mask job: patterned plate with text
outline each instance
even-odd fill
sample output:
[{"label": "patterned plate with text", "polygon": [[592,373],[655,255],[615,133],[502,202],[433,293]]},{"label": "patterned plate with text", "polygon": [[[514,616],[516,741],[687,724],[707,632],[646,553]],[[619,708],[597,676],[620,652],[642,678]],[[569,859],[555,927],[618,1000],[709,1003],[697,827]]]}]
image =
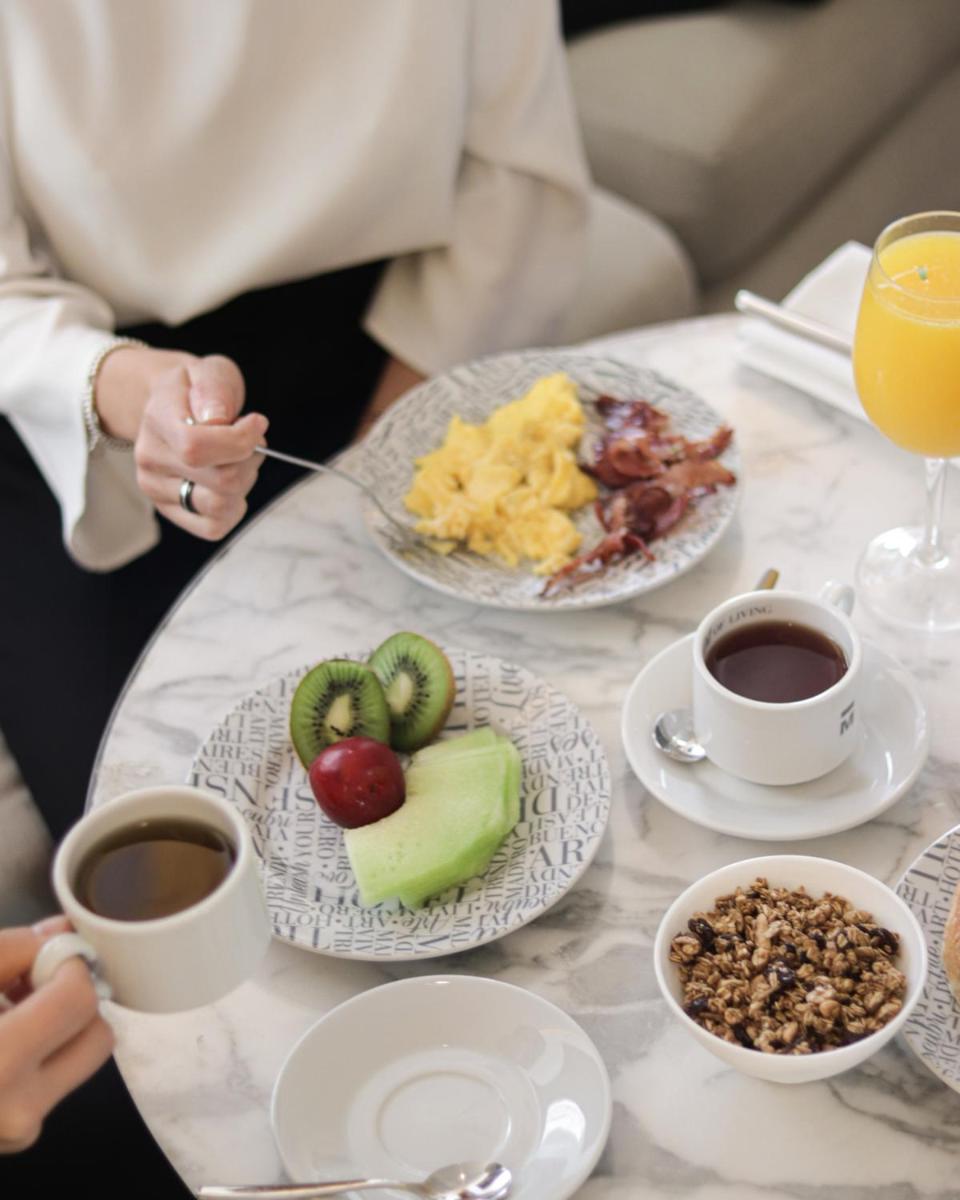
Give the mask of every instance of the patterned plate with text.
[{"label": "patterned plate with text", "polygon": [[[623,399],[646,399],[670,414],[673,430],[691,440],[705,439],[724,423],[720,415],[698,396],[652,371],[594,353],[559,349],[527,351],[484,359],[431,379],[413,389],[387,411],[351,456],[351,468],[371,483],[390,514],[407,525],[415,520],[402,503],[413,479],[415,460],[442,444],[450,419],[456,414],[471,423],[484,422],[495,409],[522,396],[539,377],[564,370],[577,383],[588,420],[580,451],[581,459],[589,459],[592,446],[603,432],[603,423],[590,402],[605,393]],[[447,558],[427,548],[398,551],[383,517],[372,508],[366,513],[367,525],[378,547],[396,566],[425,585],[453,597],[491,607],[516,610],[581,609],[616,603],[661,586],[694,566],[710,551],[729,525],[736,508],[739,487],[735,484],[703,498],[669,533],[651,545],[656,561],[648,562],[638,555],[610,564],[590,578],[545,597],[541,595],[545,580],[526,567],[513,568],[466,552]],[[583,552],[599,541],[604,532],[589,503],[573,516],[584,537]],[[735,443],[719,459],[740,478],[740,462]]]},{"label": "patterned plate with text", "polygon": [[368,908],[361,906],[341,832],[320,810],[288,736],[289,702],[307,667],[288,673],[241,701],[205,740],[191,768],[190,783],[226,797],[241,810],[251,833],[260,864],[275,936],[309,950],[352,959],[399,961],[454,953],[487,943],[533,920],[557,901],[585,870],[596,851],[606,825],[610,800],[610,777],[605,752],[593,730],[564,696],[523,668],[492,657],[464,651],[447,650],[456,677],[457,695],[443,738],[487,724],[514,741],[523,759],[522,819],[500,847],[484,875],[431,899],[425,907],[411,912],[395,901]]},{"label": "patterned plate with text", "polygon": [[941,959],[944,928],[956,888],[960,885],[960,825],[946,833],[926,850],[905,873],[896,890],[912,911],[923,929],[929,956],[928,974],[920,999],[904,1028],[903,1035],[912,1049],[931,1071],[954,1090],[960,1091],[960,1006],[951,993]]}]

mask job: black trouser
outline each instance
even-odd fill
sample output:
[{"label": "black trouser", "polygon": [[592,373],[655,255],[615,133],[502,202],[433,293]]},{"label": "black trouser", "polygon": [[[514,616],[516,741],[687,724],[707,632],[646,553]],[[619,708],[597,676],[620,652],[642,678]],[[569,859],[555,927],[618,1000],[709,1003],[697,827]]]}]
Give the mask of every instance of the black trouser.
[{"label": "black trouser", "polygon": [[[132,564],[106,575],[84,572],[69,559],[62,545],[59,507],[9,423],[0,417],[0,697],[0,729],[55,840],[81,815],[90,773],[103,729],[124,681],[147,639],[188,581],[216,548],[164,522],[161,543]],[[247,407],[270,417],[269,443],[305,457],[323,459],[347,443],[384,362],[384,352],[361,331],[358,322],[381,268],[374,264],[250,294],[176,328],[152,324],[121,331],[155,346],[230,356],[241,366],[247,386]],[[18,1196],[54,1196],[56,1187],[88,1185],[100,1199],[135,1196],[142,1200],[186,1194],[138,1118],[112,1063],[57,1111],[34,1150],[0,1161],[0,1195],[15,1182]],[[301,473],[268,459],[249,498],[253,513]],[[89,1176],[76,1173],[81,1164],[90,1164]]]}]

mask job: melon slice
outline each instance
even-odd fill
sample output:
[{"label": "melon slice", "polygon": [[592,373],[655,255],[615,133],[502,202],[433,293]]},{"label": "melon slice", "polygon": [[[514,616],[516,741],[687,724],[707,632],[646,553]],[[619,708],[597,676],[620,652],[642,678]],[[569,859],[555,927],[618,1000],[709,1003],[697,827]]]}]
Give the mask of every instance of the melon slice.
[{"label": "melon slice", "polygon": [[369,906],[400,895],[409,907],[419,906],[426,898],[472,876],[475,863],[486,853],[487,861],[503,837],[508,768],[506,755],[496,747],[495,752],[469,754],[407,772],[407,797],[400,810],[371,825],[344,831],[345,843],[363,903]]},{"label": "melon slice", "polygon": [[435,761],[469,751],[489,748],[496,744],[498,736],[491,727],[485,726],[465,734],[433,743],[417,752],[412,761],[412,765]]},{"label": "melon slice", "polygon": [[[479,847],[474,858],[464,860],[460,877],[451,886],[465,882],[469,879],[484,874],[502,842],[516,824],[520,816],[520,797],[522,764],[519,752],[510,740],[502,737],[497,739],[497,746],[476,753],[494,753],[502,757],[505,766],[503,804],[503,821],[495,839]],[[404,905],[411,908],[417,907],[422,901],[416,893],[400,890],[399,897]],[[462,761],[468,755],[462,755],[458,761]]]},{"label": "melon slice", "polygon": [[496,851],[518,822],[521,814],[521,805],[522,761],[519,752],[509,739],[499,738],[497,750],[503,756],[505,765],[503,821],[499,837],[489,851],[484,850],[473,864],[470,877],[483,874]]},{"label": "melon slice", "polygon": [[499,835],[500,841],[516,824],[520,817],[520,796],[522,765],[519,752],[508,738],[497,736],[493,744],[476,749],[465,748],[462,753],[424,760],[421,755],[415,755],[405,776],[408,790],[412,780],[415,786],[426,783],[428,787],[437,769],[443,770],[453,762],[464,763],[468,760],[477,760],[490,756],[501,759],[505,765],[503,819]]},{"label": "melon slice", "polygon": [[504,748],[507,759],[507,777],[505,782],[506,826],[504,836],[511,831],[521,818],[522,766],[522,759],[519,751],[512,741],[503,737],[499,742]]},{"label": "melon slice", "polygon": [[[484,769],[480,761],[482,757],[498,758],[503,764],[503,787],[498,820],[485,838],[475,840],[474,853],[464,856],[458,868],[458,878],[447,887],[465,882],[474,876],[483,874],[500,844],[516,823],[514,808],[520,809],[520,799],[514,804],[514,745],[501,737],[495,745],[483,750],[468,751],[456,757],[457,766]],[[413,774],[414,790],[429,790],[433,785],[435,763],[420,763],[409,769],[407,780]],[[405,889],[398,893],[404,905],[413,909],[423,902],[414,889]],[[443,769],[450,760],[443,759],[439,766]]]},{"label": "melon slice", "polygon": [[508,775],[504,797],[504,837],[520,819],[520,798],[522,767],[520,753],[510,739],[494,732],[489,725],[441,742],[436,742],[417,752],[410,761],[409,772],[418,772],[423,767],[430,767],[439,762],[448,762],[464,755],[482,754],[495,748],[505,756],[508,763]]}]

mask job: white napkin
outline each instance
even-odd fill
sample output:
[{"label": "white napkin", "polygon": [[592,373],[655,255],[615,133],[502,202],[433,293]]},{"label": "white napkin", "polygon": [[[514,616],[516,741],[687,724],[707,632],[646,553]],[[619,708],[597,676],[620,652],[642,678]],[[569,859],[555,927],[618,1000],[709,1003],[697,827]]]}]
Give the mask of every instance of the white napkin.
[{"label": "white napkin", "polygon": [[[863,419],[865,415],[855,392],[850,357],[778,328],[760,318],[750,316],[742,320],[738,345],[740,358],[744,364],[795,387]],[[861,295],[872,251],[858,242],[848,242],[841,246],[806,276],[784,299],[783,307],[809,317],[852,339]]]}]

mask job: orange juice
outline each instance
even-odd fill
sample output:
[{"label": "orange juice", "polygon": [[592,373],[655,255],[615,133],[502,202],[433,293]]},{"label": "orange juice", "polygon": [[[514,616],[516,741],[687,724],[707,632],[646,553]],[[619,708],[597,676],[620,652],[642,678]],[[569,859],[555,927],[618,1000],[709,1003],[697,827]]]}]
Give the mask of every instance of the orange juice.
[{"label": "orange juice", "polygon": [[911,451],[932,458],[960,456],[960,232],[922,232],[894,240],[875,255],[865,287],[854,341],[853,362],[857,391],[869,419],[894,442]]}]

